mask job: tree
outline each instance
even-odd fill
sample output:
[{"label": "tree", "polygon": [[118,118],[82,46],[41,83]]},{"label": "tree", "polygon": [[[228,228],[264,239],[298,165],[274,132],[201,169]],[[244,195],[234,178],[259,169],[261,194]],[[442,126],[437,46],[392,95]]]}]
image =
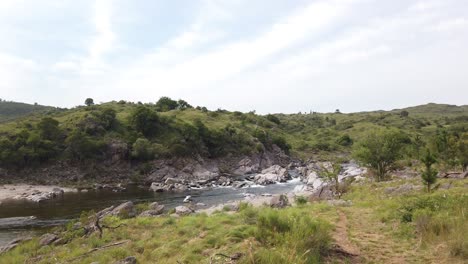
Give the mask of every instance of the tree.
[{"label": "tree", "polygon": [[157,113],[153,110],[145,106],[139,106],[130,114],[130,122],[135,129],[137,131],[141,133],[147,137],[151,137],[155,135],[160,124],[160,119]]},{"label": "tree", "polygon": [[339,181],[339,174],[341,171],[341,166],[339,162],[333,164],[331,169],[330,169],[323,167],[322,170],[322,174],[331,184],[335,190],[335,194],[340,198],[341,198],[342,192],[341,187]]},{"label": "tree", "polygon": [[179,101],[178,99],[177,105],[178,103],[177,109],[181,109],[182,110],[186,109],[193,108],[193,106],[189,104],[189,103],[184,100],[180,99]]},{"label": "tree", "polygon": [[404,117],[402,118],[407,117],[409,116],[409,112],[405,110],[404,110],[400,112],[400,117]]},{"label": "tree", "polygon": [[61,134],[61,132],[59,128],[59,122],[56,120],[52,118],[48,117],[45,117],[41,119],[41,120],[37,125],[37,127],[39,131],[40,137],[43,139],[50,140],[54,141],[59,139]]},{"label": "tree", "polygon": [[66,141],[68,147],[68,151],[71,156],[79,161],[83,161],[89,159],[96,159],[103,156],[104,152],[105,152],[106,144],[102,141],[94,139],[85,133],[78,129],[76,129],[69,135]]},{"label": "tree", "polygon": [[357,144],[353,154],[360,161],[371,168],[376,174],[378,182],[384,179],[388,171],[392,169],[395,163],[401,156],[404,143],[407,139],[399,130],[393,129],[388,129],[384,130],[379,130],[369,133],[362,141]]},{"label": "tree", "polygon": [[179,105],[177,101],[170,99],[172,98],[166,97],[161,97],[156,103],[156,109],[161,112],[164,112],[172,110],[177,109]]},{"label": "tree", "polygon": [[94,105],[94,100],[91,98],[87,98],[85,101],[85,105],[87,106],[91,106]]},{"label": "tree", "polygon": [[431,192],[431,185],[435,183],[437,180],[437,171],[432,169],[432,165],[437,162],[436,158],[433,156],[429,150],[427,150],[425,155],[424,156],[421,160],[425,166],[425,171],[422,172],[421,177],[423,181],[427,187],[427,192]]},{"label": "tree", "polygon": [[459,142],[458,140],[458,145],[457,154],[459,163],[461,166],[463,171],[466,171],[468,167],[468,133],[465,134],[466,139],[464,138],[460,138]]}]

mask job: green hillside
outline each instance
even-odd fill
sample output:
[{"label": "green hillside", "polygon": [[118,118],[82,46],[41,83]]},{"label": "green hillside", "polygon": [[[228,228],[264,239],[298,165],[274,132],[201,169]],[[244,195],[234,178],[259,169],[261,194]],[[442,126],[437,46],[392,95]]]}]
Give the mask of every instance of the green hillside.
[{"label": "green hillside", "polygon": [[[128,153],[124,159],[139,161],[171,157],[192,157],[196,155],[209,158],[216,158],[228,155],[245,155],[271,150],[274,144],[293,156],[305,159],[312,157],[326,157],[350,154],[355,142],[360,141],[374,130],[391,128],[399,131],[405,139],[406,148],[405,154],[408,159],[417,158],[421,149],[428,147],[442,153],[444,150],[439,145],[443,143],[446,149],[453,149],[466,140],[468,128],[468,107],[430,104],[396,110],[345,114],[339,113],[321,113],[258,115],[254,112],[245,113],[222,110],[210,111],[203,107],[193,107],[183,100],[177,101],[164,97],[154,104],[144,104],[121,101],[80,107],[62,111],[45,111],[21,119],[0,124],[1,141],[0,166],[7,167],[20,167],[35,166],[51,161],[62,159],[84,162],[92,160],[104,160],[109,158],[110,145],[117,143],[125,147],[123,152]],[[444,157],[456,165],[457,154],[446,152]],[[435,139],[444,141],[439,144]]]},{"label": "green hillside", "polygon": [[30,104],[16,102],[4,101],[0,99],[0,122],[3,122],[36,113],[42,113],[56,109],[53,107],[46,106],[35,104],[34,105]]}]

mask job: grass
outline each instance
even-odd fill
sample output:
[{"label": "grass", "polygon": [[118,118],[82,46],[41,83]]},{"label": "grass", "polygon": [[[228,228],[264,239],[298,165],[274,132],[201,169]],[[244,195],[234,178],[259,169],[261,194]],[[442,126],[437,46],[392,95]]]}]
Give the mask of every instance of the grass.
[{"label": "grass", "polygon": [[[85,238],[71,228],[72,224],[62,230],[62,236],[72,238],[67,245],[39,247],[37,239],[20,246],[8,253],[0,256],[0,263],[50,263],[51,258],[70,263],[89,263],[95,261],[102,263],[111,263],[122,259],[128,256],[135,256],[140,263],[191,263],[208,263],[211,257],[222,259],[218,256],[214,257],[216,253],[231,255],[235,253],[244,253],[241,263],[317,263],[329,250],[331,225],[322,220],[315,217],[313,213],[324,209],[310,205],[285,209],[280,211],[267,208],[254,208],[248,205],[242,205],[239,213],[231,214],[222,212],[209,216],[205,214],[200,214],[178,218],[168,216],[153,218],[141,217],[130,219],[122,219],[115,217],[106,218],[105,223],[110,226],[121,224],[126,225],[114,230],[105,230],[101,240],[95,235]],[[82,255],[91,250],[108,244],[129,240],[129,242],[117,247],[95,252],[86,257],[78,258]]]},{"label": "grass", "polygon": [[[225,258],[216,254],[232,255],[236,253],[243,253],[239,263],[354,263],[352,259],[335,254],[332,245],[343,242],[332,239],[338,231],[348,237],[345,242],[359,249],[357,259],[363,263],[464,263],[468,258],[468,246],[466,242],[468,199],[466,192],[468,180],[456,180],[440,179],[441,184],[452,182],[453,187],[447,190],[441,189],[428,193],[417,189],[402,193],[386,192],[386,188],[406,184],[421,185],[419,178],[374,183],[370,181],[353,184],[342,199],[353,201],[353,207],[333,207],[324,202],[309,203],[301,197],[296,198],[296,206],[278,210],[265,207],[256,208],[242,202],[237,213],[223,210],[209,216],[204,213],[177,218],[167,215],[160,217],[140,217],[129,219],[109,217],[104,220],[107,226],[126,225],[114,230],[105,230],[102,240],[95,235],[83,239],[81,231],[73,230],[73,222],[56,230],[61,236],[70,240],[67,245],[39,247],[37,238],[30,241],[1,256],[0,263],[50,263],[51,259],[71,263],[88,263],[95,261],[102,263],[111,263],[133,255],[141,263],[211,263],[224,263]],[[122,245],[95,252],[85,257],[78,258],[92,249],[121,241],[129,241]],[[140,210],[146,209],[146,205],[141,205]]]}]

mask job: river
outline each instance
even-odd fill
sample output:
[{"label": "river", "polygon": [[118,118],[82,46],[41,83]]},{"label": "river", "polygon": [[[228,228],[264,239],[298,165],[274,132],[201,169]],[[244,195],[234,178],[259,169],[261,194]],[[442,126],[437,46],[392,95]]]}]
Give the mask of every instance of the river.
[{"label": "river", "polygon": [[42,232],[49,227],[64,224],[69,220],[78,218],[82,212],[91,210],[98,211],[110,206],[119,204],[126,201],[132,201],[137,204],[147,202],[152,202],[156,201],[166,206],[166,208],[172,208],[183,203],[183,199],[188,195],[191,195],[195,203],[205,203],[207,208],[214,205],[236,200],[242,200],[246,193],[251,194],[260,195],[265,193],[274,194],[284,193],[292,191],[296,186],[301,184],[298,179],[294,179],[286,183],[281,183],[264,186],[255,186],[247,188],[238,189],[230,187],[217,187],[209,189],[193,190],[175,193],[168,192],[164,193],[156,193],[146,188],[140,188],[137,186],[127,186],[127,190],[122,192],[114,192],[110,190],[93,190],[86,192],[76,192],[66,193],[60,197],[38,203],[21,200],[12,200],[2,202],[0,206],[0,247],[15,238],[28,235],[37,234]]}]

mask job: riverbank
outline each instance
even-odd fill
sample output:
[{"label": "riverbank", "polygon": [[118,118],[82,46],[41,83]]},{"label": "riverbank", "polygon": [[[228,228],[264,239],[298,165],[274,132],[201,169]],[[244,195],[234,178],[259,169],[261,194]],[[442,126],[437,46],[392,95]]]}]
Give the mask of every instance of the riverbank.
[{"label": "riverbank", "polygon": [[47,197],[56,195],[60,195],[64,193],[77,192],[78,190],[74,188],[65,187],[61,187],[56,185],[40,185],[18,184],[6,184],[4,185],[0,185],[0,204],[8,200],[23,200],[38,201],[48,199]]}]

